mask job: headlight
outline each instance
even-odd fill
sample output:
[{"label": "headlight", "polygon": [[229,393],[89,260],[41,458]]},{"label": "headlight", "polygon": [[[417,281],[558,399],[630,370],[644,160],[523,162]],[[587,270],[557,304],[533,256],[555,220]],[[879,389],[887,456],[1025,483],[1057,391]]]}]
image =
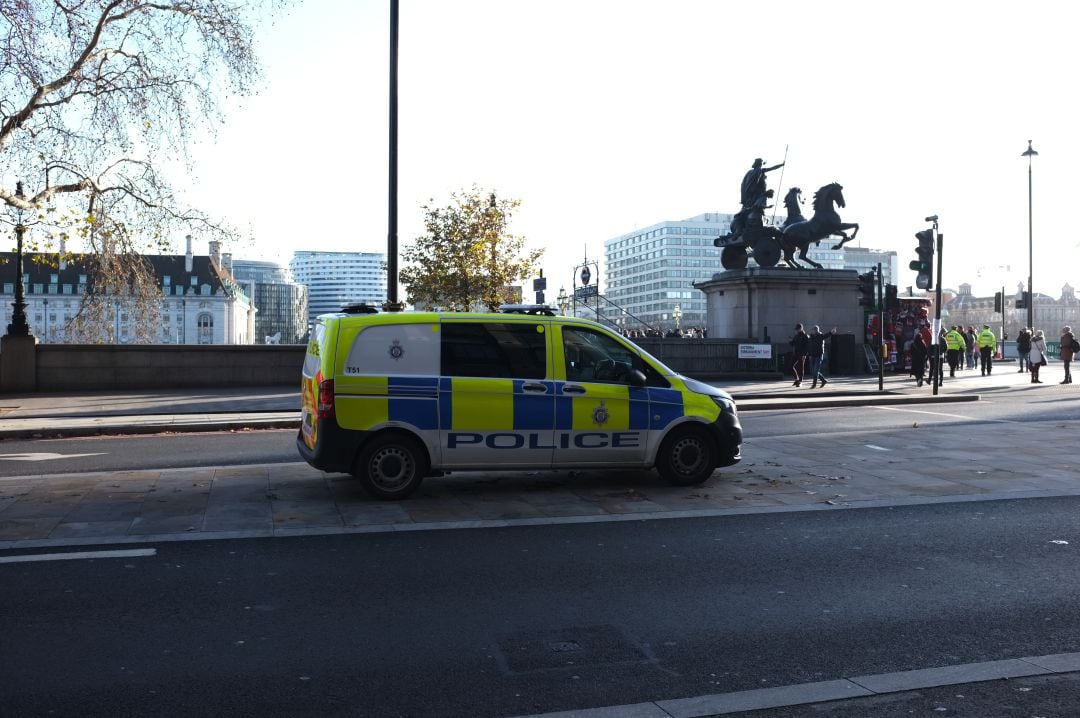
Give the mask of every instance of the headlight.
[{"label": "headlight", "polygon": [[713,401],[724,411],[730,412],[733,415],[737,415],[737,410],[735,402],[731,399],[724,397],[716,396],[712,396]]}]

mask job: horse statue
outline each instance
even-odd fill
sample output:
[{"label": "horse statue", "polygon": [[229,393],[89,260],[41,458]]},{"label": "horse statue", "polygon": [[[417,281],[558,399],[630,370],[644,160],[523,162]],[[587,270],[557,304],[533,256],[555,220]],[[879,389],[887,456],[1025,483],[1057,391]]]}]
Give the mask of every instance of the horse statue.
[{"label": "horse statue", "polygon": [[[829,236],[838,235],[843,239],[831,247],[838,250],[847,242],[855,238],[859,228],[858,223],[843,223],[833,207],[834,203],[841,208],[846,207],[842,192],[842,186],[835,182],[822,187],[815,193],[813,203],[814,214],[809,220],[799,219],[791,213],[793,207],[799,218],[798,206],[800,190],[792,188],[785,199],[785,206],[788,207],[789,218],[781,228],[781,240],[785,253],[785,261],[792,266],[798,266],[794,261],[793,255],[796,248],[800,250],[799,257],[816,267],[821,268],[820,264],[814,262],[807,257],[807,251],[811,242],[818,243]],[[844,231],[854,229],[850,237]],[[793,204],[787,203],[790,197]]]},{"label": "horse statue", "polygon": [[777,232],[777,236],[784,254],[783,259],[790,268],[803,268],[795,259],[794,255],[795,249],[801,249],[799,258],[814,267],[819,269],[823,266],[808,257],[807,253],[809,244],[800,248],[791,241],[783,237],[783,232],[789,227],[799,223],[803,223],[807,221],[801,210],[803,202],[801,187],[791,187],[784,197],[783,203],[787,212],[787,217]]}]

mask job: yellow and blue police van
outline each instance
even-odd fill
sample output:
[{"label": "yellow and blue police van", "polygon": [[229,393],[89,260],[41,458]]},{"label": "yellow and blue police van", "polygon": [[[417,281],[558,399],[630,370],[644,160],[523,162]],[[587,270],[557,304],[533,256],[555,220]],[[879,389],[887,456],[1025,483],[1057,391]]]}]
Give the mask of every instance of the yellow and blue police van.
[{"label": "yellow and blue police van", "polygon": [[561,316],[541,305],[504,306],[499,313],[381,312],[363,304],[319,317],[313,327],[302,371],[302,418],[296,446],[305,461],[322,471],[354,474],[368,494],[381,499],[403,499],[415,491],[426,475],[469,470],[655,468],[666,481],[681,486],[700,484],[718,468],[739,462],[742,433],[734,400],[727,392],[678,374],[621,335],[591,320]]}]

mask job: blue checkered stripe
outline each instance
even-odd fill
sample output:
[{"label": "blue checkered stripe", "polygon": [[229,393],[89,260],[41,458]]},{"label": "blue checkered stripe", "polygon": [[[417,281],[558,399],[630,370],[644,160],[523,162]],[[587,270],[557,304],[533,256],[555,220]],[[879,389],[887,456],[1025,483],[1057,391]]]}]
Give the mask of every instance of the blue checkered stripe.
[{"label": "blue checkered stripe", "polygon": [[[388,378],[388,418],[392,421],[407,423],[423,430],[451,429],[453,398],[452,378],[447,377],[393,376]],[[561,388],[566,382],[556,381],[513,380],[514,412],[513,426],[506,430],[573,430],[573,397],[562,394]],[[663,429],[684,415],[683,392],[672,389],[629,387],[629,430]],[[547,391],[543,394],[525,392],[522,387],[525,383],[545,385]]]}]

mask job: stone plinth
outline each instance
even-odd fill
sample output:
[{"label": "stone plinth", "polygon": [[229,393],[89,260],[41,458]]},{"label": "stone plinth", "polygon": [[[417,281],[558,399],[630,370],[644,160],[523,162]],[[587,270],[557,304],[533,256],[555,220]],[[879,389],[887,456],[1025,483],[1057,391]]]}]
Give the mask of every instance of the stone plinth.
[{"label": "stone plinth", "polygon": [[826,334],[835,326],[839,334],[850,334],[862,338],[864,331],[864,313],[859,304],[858,272],[854,270],[802,270],[753,267],[716,273],[711,280],[695,283],[694,287],[706,293],[708,337],[713,338],[731,338],[764,342],[767,335],[773,342],[783,342],[794,333],[795,323],[802,323],[807,332],[817,323]]},{"label": "stone plinth", "polygon": [[0,391],[7,393],[24,393],[36,391],[36,357],[37,339],[33,336],[18,336],[4,335],[0,340]]}]

